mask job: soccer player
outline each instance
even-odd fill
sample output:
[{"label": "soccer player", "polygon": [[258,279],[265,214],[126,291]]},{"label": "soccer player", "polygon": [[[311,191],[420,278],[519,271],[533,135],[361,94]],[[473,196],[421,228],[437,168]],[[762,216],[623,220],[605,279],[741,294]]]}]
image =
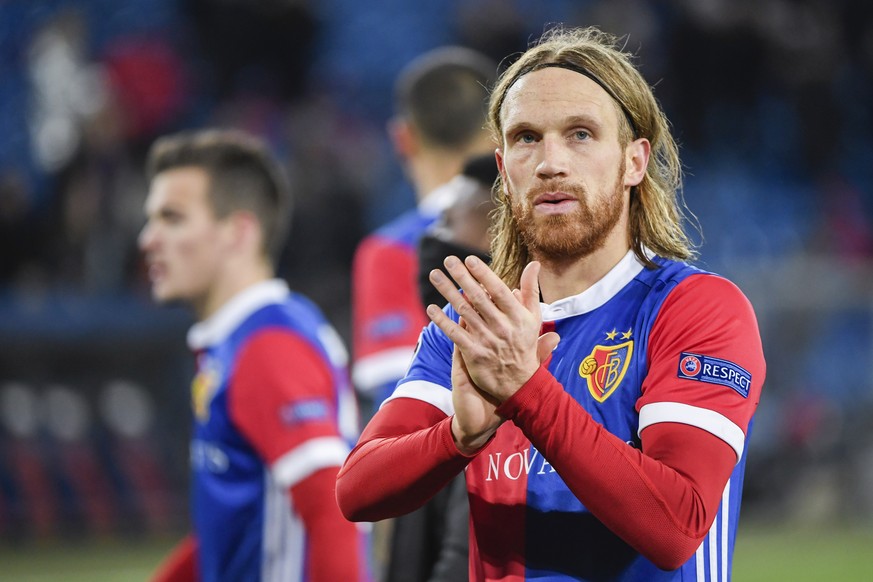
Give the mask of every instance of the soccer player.
[{"label": "soccer player", "polygon": [[466,470],[471,517],[470,572],[471,580],[727,581],[738,521],[747,439],[766,371],[753,307],[737,287],[723,278],[688,265],[694,251],[683,229],[678,193],[681,163],[668,124],[650,88],[613,37],[594,29],[554,28],[503,73],[491,96],[489,120],[497,140],[496,160],[501,174],[491,268],[476,258],[447,257],[444,272],[432,271],[431,280],[451,305],[427,307],[433,323],[424,330],[408,374],[370,422],[339,474],[337,493],[342,513],[352,520],[378,520],[414,509],[461,471]]},{"label": "soccer player", "polygon": [[[438,48],[423,54],[405,66],[395,82],[395,115],[388,124],[389,136],[415,192],[417,206],[381,227],[362,241],[355,253],[352,275],[353,380],[368,417],[392,391],[409,366],[419,333],[429,321],[419,294],[417,245],[421,237],[456,195],[457,177],[468,157],[493,151],[493,144],[485,125],[489,90],[496,74],[496,64],[482,54],[467,48],[449,46]],[[376,547],[387,539],[388,553],[384,566],[385,582],[428,579],[441,558],[443,514],[448,490],[430,505],[419,511],[379,525],[374,532]]]},{"label": "soccer player", "polygon": [[422,235],[453,197],[451,179],[461,172],[464,162],[473,155],[493,152],[493,144],[485,127],[488,93],[496,73],[496,65],[480,53],[461,47],[440,47],[422,55],[405,66],[395,82],[395,117],[388,123],[390,137],[415,192],[418,206],[381,227],[362,241],[355,253],[352,276],[353,338],[353,378],[355,387],[366,400],[377,406],[388,396],[409,365],[419,333],[428,322],[424,306],[419,299],[417,245]]},{"label": "soccer player", "polygon": [[495,208],[492,198],[491,191],[498,174],[493,152],[472,157],[465,163],[460,175],[453,179],[454,193],[452,201],[442,212],[436,221],[425,231],[418,243],[419,281],[419,291],[423,305],[444,304],[445,300],[429,281],[430,271],[443,266],[443,260],[450,255],[465,256],[474,255],[486,262],[490,262],[490,215]]},{"label": "soccer player", "polygon": [[261,141],[240,132],[207,130],[165,137],[153,144],[148,161],[150,188],[145,205],[147,220],[138,240],[147,264],[154,299],[160,303],[181,302],[193,308],[197,321],[188,334],[188,342],[197,359],[197,374],[191,387],[194,422],[191,446],[193,532],[154,574],[155,581],[321,580],[326,582],[366,579],[363,541],[355,525],[343,519],[336,505],[334,489],[336,473],[357,433],[357,410],[346,367],[347,357],[342,342],[313,303],[288,289],[284,281],[274,278],[273,259],[280,249],[290,214],[290,194],[277,164]]}]

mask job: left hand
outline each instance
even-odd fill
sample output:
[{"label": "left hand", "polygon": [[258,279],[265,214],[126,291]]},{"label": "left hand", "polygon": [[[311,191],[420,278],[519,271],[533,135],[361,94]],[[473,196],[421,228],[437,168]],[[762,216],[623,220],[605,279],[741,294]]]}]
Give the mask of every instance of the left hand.
[{"label": "left hand", "polygon": [[542,322],[539,301],[538,279],[540,263],[532,262],[526,266],[521,277],[520,289],[513,291],[481,260],[472,256],[461,262],[457,257],[449,256],[444,263],[453,280],[465,291],[462,295],[452,282],[439,269],[431,272],[430,279],[435,288],[449,301],[465,323],[463,327],[453,321],[434,304],[427,307],[429,318],[457,345],[470,378],[478,388],[502,402],[514,394],[536,371],[542,362],[557,344],[558,336],[554,332],[540,336]]}]

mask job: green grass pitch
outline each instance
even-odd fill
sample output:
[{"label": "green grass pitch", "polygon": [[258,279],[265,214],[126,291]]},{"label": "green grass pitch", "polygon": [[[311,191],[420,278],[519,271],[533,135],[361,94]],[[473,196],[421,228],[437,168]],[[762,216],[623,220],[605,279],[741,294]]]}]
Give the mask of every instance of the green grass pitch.
[{"label": "green grass pitch", "polygon": [[[818,582],[822,581],[869,582],[873,579],[873,527],[795,527],[754,524],[741,526],[733,570],[733,582]],[[118,540],[33,544],[18,547],[0,546],[0,582],[146,582],[156,565],[175,543],[175,538],[133,542]]]}]

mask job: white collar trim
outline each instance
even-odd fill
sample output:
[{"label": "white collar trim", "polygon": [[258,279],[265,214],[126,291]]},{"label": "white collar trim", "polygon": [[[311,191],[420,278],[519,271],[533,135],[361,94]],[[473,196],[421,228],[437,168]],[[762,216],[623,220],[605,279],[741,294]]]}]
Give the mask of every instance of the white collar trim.
[{"label": "white collar trim", "polygon": [[[558,300],[550,304],[540,303],[543,322],[553,321],[589,312],[599,308],[612,298],[641,272],[644,266],[636,256],[632,249],[628,252],[607,274],[588,289],[579,294]],[[647,249],[647,255],[651,254]]]},{"label": "white collar trim", "polygon": [[470,190],[478,188],[478,183],[473,179],[465,175],[459,174],[446,183],[436,188],[430,192],[422,199],[418,205],[419,211],[425,215],[435,217],[440,215],[458,199],[461,197],[465,190]]},{"label": "white collar trim", "polygon": [[215,312],[211,317],[192,326],[187,335],[187,342],[190,349],[197,350],[219,343],[228,337],[248,316],[264,306],[281,302],[286,299],[290,292],[286,282],[279,279],[271,279],[253,285],[243,290],[233,297]]}]

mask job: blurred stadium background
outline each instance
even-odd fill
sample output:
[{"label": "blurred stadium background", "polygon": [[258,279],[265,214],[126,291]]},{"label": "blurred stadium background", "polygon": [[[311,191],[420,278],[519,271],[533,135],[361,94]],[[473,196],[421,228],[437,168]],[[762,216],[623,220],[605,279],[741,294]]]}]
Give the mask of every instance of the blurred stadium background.
[{"label": "blurred stadium background", "polygon": [[873,580],[873,261],[873,5],[867,0],[415,0],[1,0],[0,5],[0,519],[0,580],[143,580],[164,551],[187,527],[188,384],[193,367],[183,341],[190,319],[186,312],[152,306],[136,245],[144,196],[143,155],[156,135],[208,124],[243,128],[264,136],[287,163],[297,196],[292,238],[282,258],[281,271],[293,287],[315,298],[345,338],[349,338],[349,268],[354,245],[366,232],[414,204],[385,135],[393,77],[408,60],[437,45],[462,43],[500,59],[522,49],[550,23],[594,25],[623,36],[671,118],[687,169],[685,199],[703,227],[700,265],[733,278],[747,292],[758,313],[769,371],[750,449],[743,522],[750,535],[739,543],[736,580]]}]

